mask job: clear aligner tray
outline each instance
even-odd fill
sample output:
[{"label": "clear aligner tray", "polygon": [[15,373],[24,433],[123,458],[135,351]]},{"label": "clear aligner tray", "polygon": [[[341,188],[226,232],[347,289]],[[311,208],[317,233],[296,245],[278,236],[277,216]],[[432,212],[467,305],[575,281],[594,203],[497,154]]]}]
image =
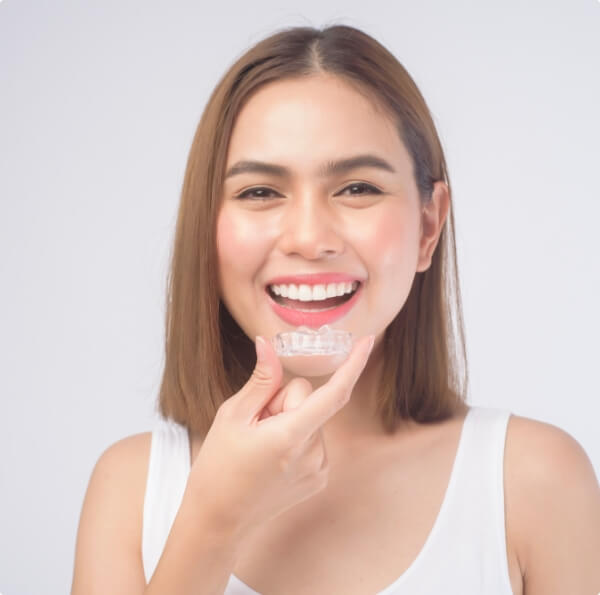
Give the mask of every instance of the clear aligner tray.
[{"label": "clear aligner tray", "polygon": [[352,346],[352,333],[347,331],[331,329],[328,325],[324,325],[317,330],[313,330],[305,326],[300,326],[294,331],[278,333],[271,341],[276,351],[279,356],[348,354]]}]

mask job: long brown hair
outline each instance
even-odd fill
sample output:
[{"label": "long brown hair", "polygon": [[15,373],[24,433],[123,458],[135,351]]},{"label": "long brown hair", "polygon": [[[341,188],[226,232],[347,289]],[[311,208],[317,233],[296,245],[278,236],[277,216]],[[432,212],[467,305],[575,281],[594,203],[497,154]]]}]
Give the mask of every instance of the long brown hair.
[{"label": "long brown hair", "polygon": [[[441,180],[451,189],[442,147],[427,105],[418,88],[401,63],[375,39],[352,26],[334,25],[321,30],[309,27],[295,27],[276,32],[247,51],[227,71],[210,96],[193,139],[184,178],[167,285],[165,365],[159,396],[159,412],[203,435],[209,430],[219,405],[243,386],[255,366],[254,342],[243,333],[218,296],[216,220],[220,204],[229,141],[237,113],[254,92],[270,82],[325,73],[339,76],[393,116],[400,137],[412,158],[415,179],[422,204],[430,200],[434,182]],[[428,270],[417,273],[405,305],[385,331],[384,342],[385,355],[379,391],[379,410],[385,430],[392,431],[400,417],[428,423],[449,418],[466,400],[468,374],[455,244],[453,207],[451,207]]]}]

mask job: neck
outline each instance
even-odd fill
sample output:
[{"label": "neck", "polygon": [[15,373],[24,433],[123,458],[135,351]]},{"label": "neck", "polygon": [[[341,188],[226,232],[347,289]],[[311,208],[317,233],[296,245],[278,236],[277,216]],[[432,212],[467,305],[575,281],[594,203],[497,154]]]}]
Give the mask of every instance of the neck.
[{"label": "neck", "polygon": [[[325,441],[329,445],[342,444],[347,448],[356,443],[369,439],[386,436],[380,415],[377,411],[378,388],[383,366],[383,347],[381,343],[375,345],[368,362],[354,387],[349,401],[323,425],[322,430]],[[311,377],[307,378],[315,390],[324,385],[332,376]],[[284,371],[284,384],[290,381],[293,376]]]}]

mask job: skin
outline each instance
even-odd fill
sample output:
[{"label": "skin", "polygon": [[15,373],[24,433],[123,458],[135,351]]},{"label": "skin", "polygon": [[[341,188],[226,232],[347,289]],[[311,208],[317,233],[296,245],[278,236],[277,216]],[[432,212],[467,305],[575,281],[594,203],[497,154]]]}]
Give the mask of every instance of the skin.
[{"label": "skin", "polygon": [[[358,595],[383,589],[409,567],[421,548],[438,513],[447,486],[465,411],[440,424],[402,423],[391,437],[384,434],[373,408],[377,396],[373,391],[382,361],[381,338],[386,327],[403,305],[416,272],[428,267],[449,209],[448,187],[438,181],[426,209],[419,203],[409,157],[390,120],[362,95],[333,77],[321,75],[308,79],[270,84],[251,98],[238,117],[229,148],[228,166],[242,159],[258,159],[287,166],[292,173],[287,179],[245,174],[227,179],[218,220],[218,251],[221,297],[247,335],[269,337],[289,327],[270,310],[263,285],[275,275],[327,271],[354,273],[365,280],[363,294],[353,310],[335,325],[361,336],[374,335],[377,343],[349,398],[331,417],[316,415],[314,420],[326,419],[318,434],[297,460],[300,468],[320,462],[323,443],[329,464],[327,481],[310,497],[261,525],[232,561],[229,543],[223,550],[208,540],[204,529],[189,533],[203,514],[209,489],[185,498],[165,553],[164,589],[146,590],[141,558],[142,519],[151,436],[149,432],[125,438],[107,448],[94,467],[81,512],[72,589],[72,595],[220,592],[231,570],[261,593],[342,593]],[[504,461],[505,524],[508,566],[513,595],[590,595],[600,592],[600,487],[588,456],[569,434],[550,424],[512,415],[508,423]],[[252,458],[247,445],[260,445],[266,424],[296,419],[301,410],[287,411],[288,399],[306,400],[329,376],[313,376],[308,368],[304,379],[283,371],[284,388],[271,398],[277,388],[270,372],[255,375],[214,424],[212,447],[208,438],[191,435],[192,476],[205,464],[219,469],[195,476],[233,480],[243,475],[226,467],[236,461],[225,448],[229,443],[243,462],[269,468],[265,461],[274,449],[272,444],[263,445],[262,456]],[[315,174],[322,162],[365,152],[383,155],[394,167],[395,173],[363,169],[323,181]],[[235,200],[237,193],[255,185],[275,190],[264,203]],[[358,196],[358,190],[344,190],[352,182],[367,182],[382,190],[382,194]],[[267,404],[260,422],[249,424],[245,411],[252,403]],[[263,496],[241,500],[265,503],[269,473],[255,491]],[[218,588],[207,590],[206,581],[220,569]],[[220,492],[219,499],[238,496],[237,488]],[[176,589],[186,579],[185,566],[195,581]],[[244,432],[243,444],[226,439]],[[327,404],[320,399],[311,403],[313,409]],[[277,358],[271,350],[271,372]]]},{"label": "skin", "polygon": [[[226,170],[239,161],[254,160],[283,165],[292,172],[286,179],[261,173],[243,173],[226,179],[217,225],[217,239],[221,298],[248,337],[272,337],[279,332],[295,328],[277,317],[268,302],[264,287],[270,279],[283,274],[345,272],[364,280],[361,298],[350,312],[331,326],[350,331],[357,337],[375,334],[375,346],[367,367],[355,388],[351,402],[322,428],[333,451],[337,443],[347,445],[363,437],[382,434],[379,418],[375,414],[373,389],[383,358],[381,343],[384,331],[403,306],[417,272],[428,268],[451,204],[446,184],[436,182],[431,201],[424,207],[419,200],[411,159],[391,120],[364,97],[335,77],[321,75],[310,78],[271,84],[257,92],[239,113],[229,145]],[[396,172],[364,167],[325,179],[318,176],[319,167],[328,161],[370,152],[387,160]],[[314,388],[323,384],[330,375],[314,377],[307,363],[306,375]],[[245,191],[258,187],[265,189],[244,200],[236,198]],[[374,186],[380,193],[352,185],[361,182]],[[284,372],[286,382],[292,375]]]},{"label": "skin", "polygon": [[[268,85],[253,96],[239,113],[229,146],[227,170],[240,160],[258,160],[285,166],[291,173],[285,178],[248,172],[226,179],[217,228],[221,298],[248,337],[259,335],[269,338],[290,327],[271,310],[263,288],[271,278],[284,274],[329,271],[351,272],[364,279],[363,295],[351,311],[332,326],[352,331],[355,336],[376,335],[374,350],[346,405],[321,427],[333,476],[325,496],[317,496],[279,520],[283,533],[305,526],[306,520],[322,512],[323,502],[341,502],[357,487],[345,480],[345,470],[352,467],[356,476],[369,483],[369,471],[377,462],[366,460],[362,473],[357,471],[357,455],[369,451],[380,461],[391,451],[374,408],[377,397],[373,390],[383,361],[381,342],[385,329],[403,306],[416,273],[428,269],[451,204],[446,184],[436,181],[430,202],[424,206],[419,199],[410,156],[400,139],[392,120],[367,98],[336,78],[322,73],[309,79],[288,80]],[[559,510],[571,508],[576,501],[593,526],[600,529],[600,496],[590,461],[579,445],[559,428],[513,415],[509,421],[505,459],[505,506],[508,565],[513,594],[559,593],[600,582],[590,551],[600,552],[598,531],[578,529],[577,542],[580,548],[556,565],[557,545],[536,539],[541,526],[560,525],[564,536],[575,530],[561,525]],[[465,411],[435,429],[411,422],[401,422],[393,438],[391,470],[397,467],[399,453],[410,453],[405,470],[410,469],[410,460],[424,461],[428,437],[447,440],[444,450],[438,450],[430,466],[445,469],[426,490],[437,495],[432,511],[415,503],[414,516],[434,519],[440,507]],[[318,176],[319,167],[327,161],[370,152],[388,159],[395,173],[365,167],[327,180]],[[261,586],[263,560],[250,552],[284,549],[286,542],[273,544],[274,529],[248,547],[247,562],[237,570]],[[579,490],[558,489],[562,473],[575,473]],[[381,191],[378,195],[347,187],[354,182],[369,182]],[[414,530],[415,547],[405,560],[408,567],[427,535]],[[314,377],[308,368],[305,375],[314,389],[329,377]],[[262,187],[253,199],[237,199],[246,189]],[[541,493],[548,504],[551,485],[554,500],[542,514]],[[406,518],[392,525],[409,527]],[[560,453],[549,463],[547,452]],[[285,382],[295,376],[284,371]],[[396,556],[394,569],[402,564]],[[340,577],[349,570],[340,568]]]}]

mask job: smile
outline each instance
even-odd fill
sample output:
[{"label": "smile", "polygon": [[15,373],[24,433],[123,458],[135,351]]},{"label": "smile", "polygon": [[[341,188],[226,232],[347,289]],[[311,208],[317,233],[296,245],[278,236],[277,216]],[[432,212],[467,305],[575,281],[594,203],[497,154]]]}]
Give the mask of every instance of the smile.
[{"label": "smile", "polygon": [[309,285],[301,284],[269,285],[266,291],[271,307],[278,316],[287,323],[297,326],[304,325],[310,327],[318,328],[325,324],[329,324],[341,318],[350,311],[358,299],[362,288],[362,283],[354,281],[350,282],[331,283],[327,285]]}]

